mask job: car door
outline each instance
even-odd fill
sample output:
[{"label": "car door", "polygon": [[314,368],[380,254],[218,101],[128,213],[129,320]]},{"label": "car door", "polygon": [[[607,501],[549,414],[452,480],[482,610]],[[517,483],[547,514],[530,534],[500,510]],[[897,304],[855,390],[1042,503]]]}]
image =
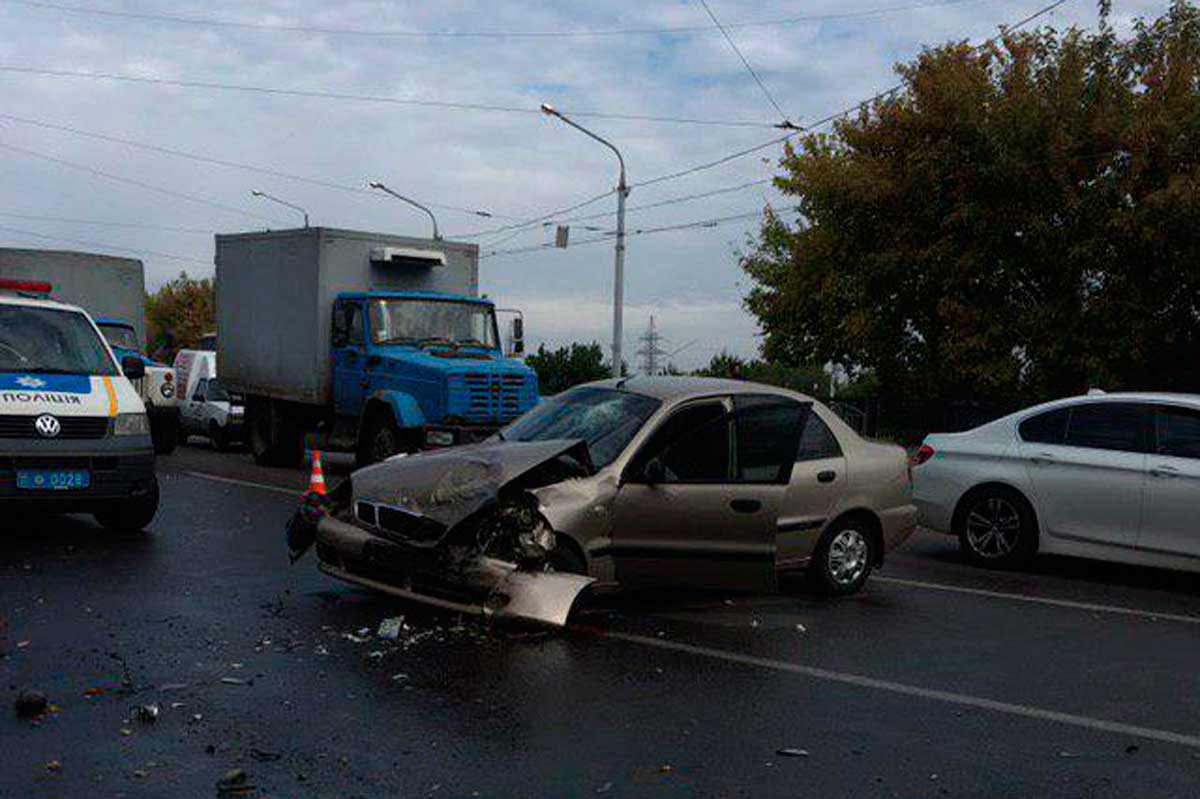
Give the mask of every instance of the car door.
[{"label": "car door", "polygon": [[334,367],[334,383],[333,390],[336,414],[357,417],[361,415],[368,379],[364,345],[365,337],[365,322],[362,304],[352,301],[339,301],[334,306],[332,344]]},{"label": "car door", "polygon": [[196,381],[195,386],[181,411],[185,428],[190,432],[204,432],[204,409],[208,380],[202,379]]},{"label": "car door", "polygon": [[1135,546],[1139,530],[1146,476],[1146,453],[1152,405],[1121,401],[1092,401],[1055,409],[1023,421],[1019,427],[1021,457],[1025,460],[1039,519],[1046,534],[1066,539],[1127,547]]},{"label": "car door", "polygon": [[1137,547],[1148,551],[1200,557],[1200,522],[1197,517],[1200,510],[1200,409],[1173,405],[1159,405],[1155,411],[1155,444],[1148,460],[1145,505]]},{"label": "car door", "polygon": [[692,401],[672,410],[630,462],[613,504],[612,548],[618,579],[627,586],[680,586],[755,591],[769,590],[775,586],[775,534],[778,512],[790,475],[806,406],[785,398],[728,397]]},{"label": "car door", "polygon": [[840,443],[815,407],[808,415],[788,488],[785,494],[778,523],[777,550],[777,563],[782,568],[802,566],[811,555],[821,531],[828,520],[848,482],[847,461]]}]

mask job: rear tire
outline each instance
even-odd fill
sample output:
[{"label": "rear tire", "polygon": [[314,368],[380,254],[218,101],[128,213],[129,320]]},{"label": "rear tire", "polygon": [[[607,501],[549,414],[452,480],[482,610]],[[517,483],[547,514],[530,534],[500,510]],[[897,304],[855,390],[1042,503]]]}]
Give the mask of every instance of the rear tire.
[{"label": "rear tire", "polygon": [[94,517],[101,526],[110,531],[133,532],[140,531],[149,526],[157,514],[159,503],[159,489],[157,478],[152,476],[149,492],[145,495],[109,509],[95,513]]},{"label": "rear tire", "polygon": [[304,456],[303,436],[296,430],[279,404],[269,399],[257,398],[247,409],[247,437],[255,462],[260,465],[295,468],[300,464]]},{"label": "rear tire", "polygon": [[864,520],[853,517],[834,522],[823,534],[814,551],[808,569],[808,576],[817,591],[825,596],[844,596],[857,593],[867,581],[877,560],[873,535]]},{"label": "rear tire", "polygon": [[1038,526],[1032,506],[1018,491],[1001,486],[989,486],[969,493],[960,503],[954,517],[954,531],[958,536],[963,556],[973,565],[991,568],[1013,568],[1028,564],[1036,553],[1038,546]]}]

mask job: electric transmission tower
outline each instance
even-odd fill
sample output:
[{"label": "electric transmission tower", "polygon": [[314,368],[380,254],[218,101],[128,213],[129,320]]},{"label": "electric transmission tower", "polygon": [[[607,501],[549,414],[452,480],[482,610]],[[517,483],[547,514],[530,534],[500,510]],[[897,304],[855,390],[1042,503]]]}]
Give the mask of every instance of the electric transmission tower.
[{"label": "electric transmission tower", "polygon": [[660,372],[659,359],[664,356],[669,356],[668,352],[661,347],[663,338],[656,328],[654,318],[651,314],[647,330],[638,338],[641,345],[636,354],[642,358],[642,373],[649,375],[655,375]]}]

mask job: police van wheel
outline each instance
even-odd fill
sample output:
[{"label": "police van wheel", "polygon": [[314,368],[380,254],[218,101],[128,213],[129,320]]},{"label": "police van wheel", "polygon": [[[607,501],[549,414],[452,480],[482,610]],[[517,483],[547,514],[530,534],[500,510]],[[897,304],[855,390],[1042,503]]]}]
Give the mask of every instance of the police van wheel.
[{"label": "police van wheel", "polygon": [[100,525],[108,530],[134,532],[142,530],[152,522],[157,513],[159,502],[159,489],[156,477],[152,477],[149,490],[145,495],[109,509],[95,513],[94,517]]}]

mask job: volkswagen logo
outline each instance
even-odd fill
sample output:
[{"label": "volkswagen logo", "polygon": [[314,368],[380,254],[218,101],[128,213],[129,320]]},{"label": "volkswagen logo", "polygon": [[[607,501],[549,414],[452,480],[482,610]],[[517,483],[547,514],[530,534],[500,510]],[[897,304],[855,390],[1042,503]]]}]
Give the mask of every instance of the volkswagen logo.
[{"label": "volkswagen logo", "polygon": [[45,414],[38,417],[35,421],[35,428],[40,435],[45,438],[53,438],[58,436],[61,431],[61,426],[59,420],[52,415]]}]

